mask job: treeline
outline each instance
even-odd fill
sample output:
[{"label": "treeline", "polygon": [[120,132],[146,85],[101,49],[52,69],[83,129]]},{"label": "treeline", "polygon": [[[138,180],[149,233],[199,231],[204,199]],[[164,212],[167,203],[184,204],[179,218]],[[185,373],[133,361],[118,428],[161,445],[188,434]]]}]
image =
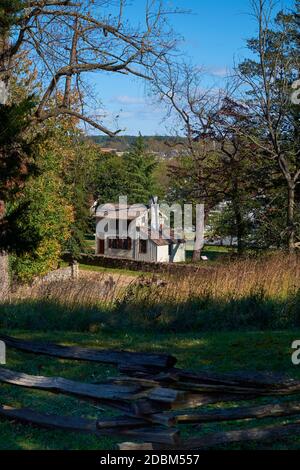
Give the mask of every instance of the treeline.
[{"label": "treeline", "polygon": [[[88,137],[96,143],[109,147],[113,147],[117,144],[122,144],[128,147],[137,142],[138,136],[129,135],[117,136],[112,138],[108,136],[102,135],[92,135]],[[166,142],[173,142],[177,140],[177,138],[173,136],[165,135],[153,135],[151,136],[147,135],[143,136],[144,142],[148,144],[148,142],[156,141],[165,143]]]},{"label": "treeline", "polygon": [[[112,138],[108,136],[94,135],[87,138],[104,148],[112,148],[122,152],[129,150],[131,146],[135,145],[139,138],[138,136],[122,135],[124,136],[116,136]],[[148,147],[149,151],[155,152],[168,155],[171,154],[174,149],[173,144],[177,143],[177,137],[171,136],[143,136],[144,143]]]}]

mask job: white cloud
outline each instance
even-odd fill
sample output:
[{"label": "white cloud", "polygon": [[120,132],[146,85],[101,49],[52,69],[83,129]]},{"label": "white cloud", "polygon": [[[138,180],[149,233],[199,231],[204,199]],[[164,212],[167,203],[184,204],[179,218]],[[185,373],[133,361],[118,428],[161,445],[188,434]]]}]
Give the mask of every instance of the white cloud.
[{"label": "white cloud", "polygon": [[224,67],[219,67],[215,68],[212,68],[210,71],[211,75],[217,77],[224,77],[228,76],[230,72],[228,68]]},{"label": "white cloud", "polygon": [[119,118],[126,119],[131,119],[135,117],[135,113],[133,112],[121,111],[119,114]]},{"label": "white cloud", "polygon": [[112,98],[111,102],[124,105],[138,105],[145,104],[145,100],[143,98],[125,95],[120,95],[122,96],[119,96]]}]

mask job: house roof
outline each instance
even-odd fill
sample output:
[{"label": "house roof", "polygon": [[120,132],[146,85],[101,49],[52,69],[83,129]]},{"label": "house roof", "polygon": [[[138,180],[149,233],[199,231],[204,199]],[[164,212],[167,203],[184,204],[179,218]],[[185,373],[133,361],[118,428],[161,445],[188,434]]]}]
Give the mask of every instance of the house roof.
[{"label": "house roof", "polygon": [[[159,233],[159,237],[157,238],[152,238],[151,235],[151,229],[149,229],[148,232],[148,237],[151,242],[158,246],[166,246],[175,244],[179,244],[186,243],[186,240],[182,238],[183,239],[178,239],[175,235],[174,230],[170,230],[170,236],[167,235],[169,235],[167,231]],[[141,230],[142,235],[143,234],[147,236],[146,231]]]},{"label": "house roof", "polygon": [[111,220],[116,219],[130,220],[134,220],[148,211],[148,209],[145,205],[141,204],[136,204],[133,206],[122,204],[105,204],[104,206],[100,206],[96,209],[95,213],[95,217],[104,217]]}]

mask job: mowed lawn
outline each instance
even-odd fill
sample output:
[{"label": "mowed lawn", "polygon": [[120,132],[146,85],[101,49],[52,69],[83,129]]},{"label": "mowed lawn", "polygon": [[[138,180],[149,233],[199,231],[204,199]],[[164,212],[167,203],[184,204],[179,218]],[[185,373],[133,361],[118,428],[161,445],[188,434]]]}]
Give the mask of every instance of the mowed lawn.
[{"label": "mowed lawn", "polygon": [[[257,332],[173,334],[160,334],[142,331],[138,333],[122,332],[111,333],[107,332],[92,334],[54,332],[48,333],[23,331],[1,330],[1,334],[8,334],[17,337],[51,341],[68,345],[75,344],[85,346],[103,348],[126,349],[134,351],[151,351],[173,353],[178,359],[178,366],[195,370],[205,370],[224,372],[247,371],[271,371],[284,373],[300,378],[300,367],[294,366],[291,361],[291,343],[300,337],[300,330],[279,332]],[[70,449],[107,450],[114,449],[121,438],[97,437],[76,433],[45,430],[0,419],[0,449],[53,449],[66,450]],[[12,349],[7,349],[7,368],[36,375],[59,376],[83,382],[98,382],[108,377],[118,375],[117,369],[106,365],[60,359],[18,352]],[[29,407],[39,411],[74,416],[83,416],[93,419],[117,413],[101,406],[94,406],[83,401],[61,395],[26,389],[10,385],[0,384],[0,403],[15,406]],[[181,427],[183,437],[230,429],[245,428],[258,425],[250,419],[242,422]],[[238,445],[230,445],[229,449],[252,449],[256,448],[275,449],[300,449],[300,437],[295,436],[280,442],[275,442]],[[285,418],[260,420],[260,424],[284,423],[288,420]],[[264,399],[259,401],[263,403],[279,400],[274,398]]]}]

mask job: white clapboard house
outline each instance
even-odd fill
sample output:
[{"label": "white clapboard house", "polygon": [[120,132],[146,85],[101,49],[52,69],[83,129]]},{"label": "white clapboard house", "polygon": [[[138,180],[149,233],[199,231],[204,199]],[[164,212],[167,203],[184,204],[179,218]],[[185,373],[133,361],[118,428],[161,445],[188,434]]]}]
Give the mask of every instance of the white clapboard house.
[{"label": "white clapboard house", "polygon": [[[161,211],[156,197],[155,197],[147,207],[141,204],[130,206],[124,204],[106,204],[95,208],[94,212],[96,220],[96,255],[100,255],[115,258],[152,262],[184,262],[186,257],[186,245],[185,240],[174,236],[174,231],[166,228],[166,217]],[[128,236],[120,235],[120,227],[128,229]],[[130,236],[132,228],[134,226],[134,236]],[[115,233],[111,232],[115,229]]]}]

